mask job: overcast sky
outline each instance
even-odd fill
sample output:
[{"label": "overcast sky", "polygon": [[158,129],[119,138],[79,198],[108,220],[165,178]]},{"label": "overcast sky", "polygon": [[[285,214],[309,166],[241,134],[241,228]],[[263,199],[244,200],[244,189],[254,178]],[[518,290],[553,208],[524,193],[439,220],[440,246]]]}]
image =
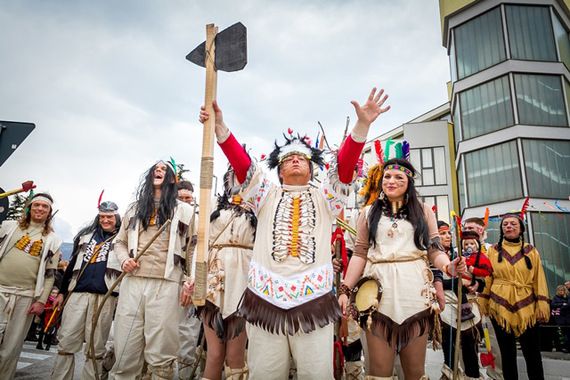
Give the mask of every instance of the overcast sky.
[{"label": "overcast sky", "polygon": [[[248,63],[243,71],[218,74],[218,99],[229,127],[240,141],[249,144],[255,157],[270,151],[273,140],[288,128],[315,137],[318,131],[317,121],[321,121],[332,143],[340,140],[347,115],[355,119],[350,100],[364,101],[372,86],[382,86],[390,96],[392,110],[376,121],[371,134],[378,135],[402,124],[448,101],[446,83],[449,79],[448,58],[441,42],[438,0],[390,1],[386,0],[336,1],[287,0],[195,1],[188,0],[122,1],[16,1],[0,0],[0,120],[33,122],[37,127],[0,169],[0,187],[7,189],[17,188],[24,180],[35,180],[39,190],[48,190],[55,197],[57,232],[67,241],[96,214],[97,199],[101,190],[105,189],[104,199],[118,202],[122,213],[132,199],[142,174],[159,159],[171,156],[191,170],[187,178],[196,183],[199,177],[199,158],[201,154],[201,126],[197,119],[204,95],[205,70],[185,60],[185,55],[205,39],[205,24],[215,23],[221,30],[240,20],[248,29]],[[216,146],[216,174],[221,175],[227,163]]]}]

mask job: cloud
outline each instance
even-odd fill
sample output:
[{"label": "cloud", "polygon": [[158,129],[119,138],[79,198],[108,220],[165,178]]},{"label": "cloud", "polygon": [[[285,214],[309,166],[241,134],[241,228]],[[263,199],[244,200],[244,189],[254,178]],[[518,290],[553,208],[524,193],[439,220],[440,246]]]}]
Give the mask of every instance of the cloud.
[{"label": "cloud", "polygon": [[[228,125],[240,140],[249,144],[255,157],[270,152],[274,139],[289,127],[315,137],[318,131],[317,121],[322,122],[330,142],[340,141],[347,115],[355,119],[350,100],[364,101],[372,85],[381,85],[389,93],[392,110],[376,122],[370,135],[385,132],[447,101],[448,61],[441,40],[437,3],[424,1],[394,2],[366,0],[354,1],[263,1],[259,0],[194,2],[184,1],[82,1],[51,1],[9,2],[0,8],[0,24],[2,28],[0,71],[6,76],[0,88],[0,119],[35,122],[37,128],[0,169],[0,186],[13,189],[26,179],[32,179],[42,188],[51,192],[60,211],[57,217],[71,224],[73,233],[95,216],[98,193],[105,188],[105,199],[117,201],[123,212],[132,200],[141,175],[158,159],[172,156],[191,170],[189,178],[198,183],[202,132],[197,116],[204,97],[204,69],[185,61],[184,56],[205,38],[205,24],[215,22],[223,29],[240,20],[248,27],[248,64],[242,72],[218,74],[218,98]],[[216,147],[216,175],[220,178],[226,167],[226,160]]]}]

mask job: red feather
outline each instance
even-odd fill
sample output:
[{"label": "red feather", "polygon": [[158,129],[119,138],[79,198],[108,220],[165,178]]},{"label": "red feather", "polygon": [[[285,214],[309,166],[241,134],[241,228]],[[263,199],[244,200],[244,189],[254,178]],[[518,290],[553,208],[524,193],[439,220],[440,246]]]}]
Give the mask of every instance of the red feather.
[{"label": "red feather", "polygon": [[520,214],[520,218],[524,220],[524,217],[529,206],[530,198],[528,197],[527,196],[525,200],[523,203]]},{"label": "red feather", "polygon": [[487,228],[488,226],[490,211],[488,207],[487,206],[485,210],[484,221],[484,227]]},{"label": "red feather", "polygon": [[266,159],[266,154],[262,154],[260,158],[261,162],[262,161]]},{"label": "red feather", "polygon": [[458,236],[461,236],[461,232],[462,228],[461,229],[462,223],[462,221],[460,216],[459,215],[455,215],[456,224],[457,228],[457,232]]},{"label": "red feather", "polygon": [[288,134],[291,135],[293,134],[293,130],[290,128],[288,128]]},{"label": "red feather", "polygon": [[437,211],[437,206],[435,205],[432,206],[432,210],[435,214]]},{"label": "red feather", "polygon": [[381,164],[383,163],[383,157],[384,157],[380,139],[374,141],[374,146],[378,162]]},{"label": "red feather", "polygon": [[100,194],[98,201],[97,208],[99,208],[100,207],[104,192],[104,189],[103,189]]}]

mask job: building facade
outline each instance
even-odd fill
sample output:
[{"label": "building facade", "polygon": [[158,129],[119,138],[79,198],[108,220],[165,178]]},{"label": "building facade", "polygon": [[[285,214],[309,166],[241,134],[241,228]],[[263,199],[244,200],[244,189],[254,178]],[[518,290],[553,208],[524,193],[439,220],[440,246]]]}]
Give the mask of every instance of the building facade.
[{"label": "building facade", "polygon": [[454,165],[457,178],[458,206],[464,217],[483,216],[485,208],[489,208],[492,215],[488,241],[494,244],[498,239],[498,216],[510,211],[519,210],[527,196],[531,200],[527,216],[527,241],[536,246],[541,253],[551,295],[557,285],[570,279],[570,113],[570,13],[567,1],[548,0],[538,1],[512,1],[486,0],[474,1],[440,0],[443,43],[447,50],[450,64],[450,107],[454,139]]}]

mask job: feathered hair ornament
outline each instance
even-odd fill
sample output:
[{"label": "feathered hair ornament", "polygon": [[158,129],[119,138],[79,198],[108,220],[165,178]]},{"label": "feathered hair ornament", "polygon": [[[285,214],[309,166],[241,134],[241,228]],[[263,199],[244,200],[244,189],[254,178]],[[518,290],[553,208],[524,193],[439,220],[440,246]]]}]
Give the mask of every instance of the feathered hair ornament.
[{"label": "feathered hair ornament", "polygon": [[279,166],[285,158],[293,154],[297,154],[305,156],[307,160],[311,161],[319,167],[323,167],[325,163],[322,150],[310,146],[306,138],[299,135],[293,137],[292,130],[288,129],[289,137],[283,133],[285,140],[285,144],[279,146],[275,140],[275,147],[267,159],[267,164],[270,169],[273,169]]},{"label": "feathered hair ornament", "polygon": [[359,193],[363,198],[365,206],[370,205],[375,202],[378,198],[381,191],[381,182],[383,174],[383,166],[380,164],[376,164],[369,169],[366,179],[362,188]]},{"label": "feathered hair ornament", "polygon": [[526,197],[521,208],[520,214],[519,215],[520,219],[524,221],[525,215],[529,206],[530,201],[530,197]]},{"label": "feathered hair ornament", "polygon": [[379,164],[382,165],[384,162],[384,157],[381,142],[380,140],[375,140],[374,142],[374,146],[377,159]]}]

